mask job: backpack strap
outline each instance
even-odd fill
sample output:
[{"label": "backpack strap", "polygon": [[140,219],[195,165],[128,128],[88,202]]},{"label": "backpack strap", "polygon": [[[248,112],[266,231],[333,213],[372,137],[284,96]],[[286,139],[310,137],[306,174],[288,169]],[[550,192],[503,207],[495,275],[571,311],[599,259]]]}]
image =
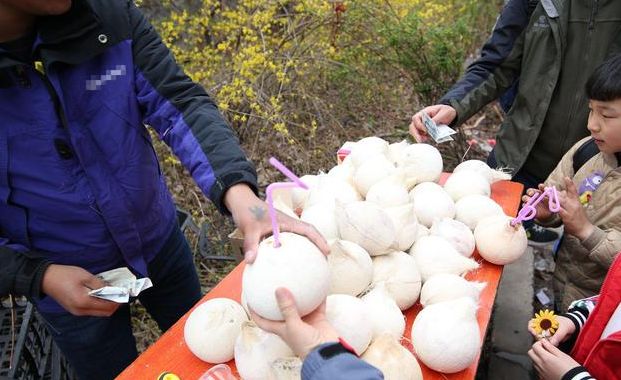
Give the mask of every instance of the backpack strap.
[{"label": "backpack strap", "polygon": [[573,158],[573,164],[574,174],[589,160],[600,152],[598,147],[593,139],[589,139],[582,144],[574,153]]}]

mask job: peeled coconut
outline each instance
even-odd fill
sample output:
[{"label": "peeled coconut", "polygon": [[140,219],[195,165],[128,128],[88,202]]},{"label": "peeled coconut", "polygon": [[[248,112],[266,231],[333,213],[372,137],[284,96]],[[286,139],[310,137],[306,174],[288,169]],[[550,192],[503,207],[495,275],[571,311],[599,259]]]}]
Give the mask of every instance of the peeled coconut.
[{"label": "peeled coconut", "polygon": [[486,162],[478,160],[466,160],[458,165],[454,170],[453,173],[456,173],[463,170],[469,170],[478,172],[486,178],[489,182],[491,184],[501,180],[510,180],[511,178],[510,173],[503,172],[502,170],[495,170],[489,167]]},{"label": "peeled coconut", "polygon": [[373,327],[373,337],[375,338],[384,333],[389,333],[399,338],[403,335],[405,328],[405,318],[401,312],[396,302],[389,295],[386,291],[383,284],[379,284],[361,298],[363,302],[366,314]]},{"label": "peeled coconut", "polygon": [[418,219],[419,223],[427,227],[431,227],[435,218],[453,218],[455,215],[455,204],[453,200],[442,187],[434,183],[421,183],[414,188],[410,193],[410,198],[414,207],[414,211]]},{"label": "peeled coconut", "polygon": [[453,219],[444,218],[442,219],[436,219],[433,224],[430,230],[431,235],[439,236],[450,242],[460,254],[466,257],[471,257],[474,252],[475,246],[475,241],[473,233],[468,226],[461,222]]},{"label": "peeled coconut", "polygon": [[297,357],[287,357],[283,358],[280,358],[273,360],[269,363],[269,374],[267,380],[300,380],[303,363],[301,359]]},{"label": "peeled coconut", "polygon": [[368,253],[360,246],[352,242],[344,240],[337,240],[330,244],[331,253],[328,256],[328,262],[330,269],[330,279],[329,294],[346,294],[356,296],[363,292],[371,283],[373,276],[373,266],[372,261]]},{"label": "peeled coconut", "polygon": [[339,294],[334,294],[327,297],[326,306],[326,316],[328,321],[338,333],[354,350],[358,355],[366,350],[370,342],[373,335],[373,326],[367,317],[365,309],[361,299],[349,295]]},{"label": "peeled coconut", "polygon": [[366,200],[374,203],[383,208],[386,208],[400,206],[409,203],[409,198],[405,180],[402,173],[400,176],[390,176],[371,186],[366,196]]},{"label": "peeled coconut", "polygon": [[377,337],[361,357],[362,360],[378,368],[383,374],[385,380],[423,380],[422,372],[416,359],[411,352],[404,348],[396,337],[390,334],[383,334]]},{"label": "peeled coconut", "polygon": [[325,203],[321,204],[315,204],[304,209],[300,219],[314,226],[327,241],[339,238],[338,226],[336,220],[335,211],[335,207],[333,203]]},{"label": "peeled coconut", "polygon": [[355,169],[351,161],[346,158],[342,163],[335,166],[329,170],[328,175],[333,178],[349,183],[350,185],[354,185],[353,178],[355,174]]},{"label": "peeled coconut", "polygon": [[314,186],[317,180],[317,175],[305,175],[299,178],[303,182],[310,188],[308,189],[304,189],[300,187],[294,187],[289,189],[291,194],[293,209],[297,215],[301,215],[303,209],[310,191]]},{"label": "peeled coconut", "polygon": [[425,307],[417,316],[412,327],[411,339],[417,356],[425,365],[434,370],[444,373],[455,373],[469,367],[476,359],[480,351],[481,340],[479,328],[476,317],[477,305],[468,297],[463,297],[456,300],[442,302]]},{"label": "peeled coconut", "polygon": [[455,203],[455,219],[465,224],[472,230],[474,230],[478,222],[485,217],[495,215],[504,215],[504,212],[501,206],[496,203],[493,199],[482,195],[470,195],[460,199],[460,200]]},{"label": "peeled coconut", "polygon": [[405,310],[411,307],[417,301],[421,288],[421,276],[414,258],[406,253],[399,251],[393,251],[385,255],[373,257],[373,280],[372,285],[383,283],[386,290],[390,297],[394,299],[401,310]]},{"label": "peeled coconut", "polygon": [[408,251],[415,241],[418,235],[419,224],[415,214],[414,209],[412,204],[406,204],[404,205],[390,208],[386,208],[385,211],[390,217],[395,227],[396,233],[396,237],[391,247],[396,250],[403,251]]},{"label": "peeled coconut", "polygon": [[417,178],[419,182],[438,182],[441,176],[443,168],[443,163],[441,154],[436,148],[430,145],[421,143],[409,145],[402,150],[400,158],[398,161],[398,166],[405,168],[408,172],[413,173]]},{"label": "peeled coconut", "polygon": [[275,290],[281,286],[292,292],[301,316],[308,314],[317,308],[326,297],[330,281],[330,270],[326,258],[312,242],[306,238],[296,234],[284,232],[280,234],[280,246],[275,248],[273,235],[260,243],[256,260],[251,264],[247,264],[244,270],[242,281],[245,296],[249,307],[262,317],[272,320],[283,320],[275,296]]},{"label": "peeled coconut", "polygon": [[509,264],[519,259],[527,249],[528,239],[523,226],[519,223],[514,226],[510,224],[513,218],[503,215],[496,215],[487,217],[479,222],[476,227],[474,233],[477,248],[481,256],[486,260],[494,264],[501,265]]},{"label": "peeled coconut", "polygon": [[393,223],[389,215],[378,206],[370,202],[361,201],[359,202],[353,202],[343,206],[337,204],[337,222],[339,229],[340,236],[344,240],[355,242],[363,248],[372,256],[383,254],[389,249],[395,240],[397,232]]},{"label": "peeled coconut", "polygon": [[225,363],[233,358],[235,342],[241,331],[242,323],[249,321],[246,313],[240,304],[228,298],[216,298],[207,301],[195,308],[185,322],[184,331],[184,339],[191,352],[202,360],[211,363]]},{"label": "peeled coconut", "polygon": [[393,174],[396,170],[395,166],[383,155],[378,155],[371,157],[367,160],[358,168],[354,177],[354,183],[357,190],[364,197],[366,197],[369,190],[373,185],[379,182],[383,179]]},{"label": "peeled coconut", "polygon": [[361,196],[351,184],[340,179],[322,173],[317,176],[317,180],[313,187],[310,191],[304,207],[307,208],[317,204],[334,204],[336,200],[341,203],[346,204],[355,201],[363,200]]},{"label": "peeled coconut", "polygon": [[378,137],[372,136],[361,139],[351,148],[351,152],[348,156],[352,162],[353,166],[357,169],[358,168],[371,157],[378,155],[385,155],[389,146],[388,142]]},{"label": "peeled coconut", "polygon": [[420,303],[425,307],[430,305],[463,297],[470,297],[474,302],[478,304],[480,293],[486,286],[486,282],[471,282],[458,275],[445,273],[432,276],[426,281],[421,290],[420,297]]},{"label": "peeled coconut", "polygon": [[406,141],[408,140],[403,140],[400,142],[390,144],[386,152],[386,156],[393,164],[397,164],[402,154],[404,149],[409,145],[411,145]]},{"label": "peeled coconut", "polygon": [[244,322],[242,326],[241,332],[235,344],[235,363],[239,374],[245,380],[264,380],[268,378],[270,371],[270,362],[280,358],[295,356],[294,352],[290,348],[281,338],[274,334],[263,331],[253,322]]},{"label": "peeled coconut", "polygon": [[409,252],[416,260],[423,282],[427,281],[432,276],[443,273],[450,273],[460,275],[479,267],[478,263],[472,259],[464,257],[455,249],[451,243],[440,237],[436,236],[426,236],[420,238],[413,246]]},{"label": "peeled coconut", "polygon": [[489,197],[491,193],[491,189],[489,181],[482,175],[479,172],[470,170],[463,170],[456,173],[453,173],[447,180],[444,185],[445,190],[455,202],[468,195],[476,195],[474,194],[483,195]]}]

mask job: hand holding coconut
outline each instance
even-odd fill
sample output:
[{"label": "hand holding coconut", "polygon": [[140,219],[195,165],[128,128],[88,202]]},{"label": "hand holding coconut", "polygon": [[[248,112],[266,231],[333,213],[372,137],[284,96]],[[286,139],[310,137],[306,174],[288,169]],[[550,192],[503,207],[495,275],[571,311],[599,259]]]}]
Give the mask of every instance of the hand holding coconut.
[{"label": "hand holding coconut", "polygon": [[[245,260],[250,263],[255,260],[258,250],[259,243],[263,237],[272,234],[272,228],[267,206],[265,202],[258,198],[247,184],[238,184],[231,187],[226,193],[224,197],[224,201],[227,208],[232,214],[234,222],[244,236],[244,244]],[[314,244],[318,247],[321,252],[327,255],[329,252],[329,248],[325,240],[314,227],[309,224],[286,215],[280,211],[276,211],[277,221],[280,231],[289,231],[306,237]]]},{"label": "hand holding coconut", "polygon": [[250,310],[251,317],[260,328],[264,330],[275,334],[279,336],[289,345],[296,355],[303,359],[309,353],[317,346],[325,343],[334,342],[338,342],[339,336],[335,329],[331,326],[326,317],[326,305],[325,301],[314,311],[302,318],[297,308],[293,294],[288,290],[284,288],[278,288],[275,293],[280,311],[284,318],[284,321],[274,321],[266,319],[260,316],[252,310]]}]

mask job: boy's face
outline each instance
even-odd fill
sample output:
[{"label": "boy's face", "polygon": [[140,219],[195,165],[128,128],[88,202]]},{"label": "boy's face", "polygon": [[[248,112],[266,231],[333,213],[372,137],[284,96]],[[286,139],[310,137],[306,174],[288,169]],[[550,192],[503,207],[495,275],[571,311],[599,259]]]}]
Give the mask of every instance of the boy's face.
[{"label": "boy's face", "polygon": [[590,112],[588,120],[588,128],[600,151],[606,153],[612,153],[621,152],[621,99],[617,99],[612,101],[604,101],[590,100]]},{"label": "boy's face", "polygon": [[61,15],[70,9],[72,0],[0,0],[0,8],[4,6],[15,9],[22,12],[36,16]]}]

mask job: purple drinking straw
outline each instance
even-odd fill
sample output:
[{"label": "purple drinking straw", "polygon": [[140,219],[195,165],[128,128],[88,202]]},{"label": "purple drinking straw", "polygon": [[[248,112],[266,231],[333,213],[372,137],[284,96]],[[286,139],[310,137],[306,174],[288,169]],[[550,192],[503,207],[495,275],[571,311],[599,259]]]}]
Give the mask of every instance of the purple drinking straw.
[{"label": "purple drinking straw", "polygon": [[274,241],[274,247],[280,247],[279,236],[279,231],[276,218],[276,215],[273,203],[273,190],[280,188],[289,188],[300,187],[304,189],[309,189],[309,187],[287,168],[275,158],[271,157],[268,161],[286,176],[294,182],[277,182],[269,185],[266,190],[266,195],[273,233]]},{"label": "purple drinking straw", "polygon": [[546,195],[550,196],[548,207],[551,212],[556,212],[560,211],[560,202],[558,198],[558,194],[555,187],[553,186],[549,188],[545,188],[544,192],[543,192],[536,196],[530,198],[528,202],[522,207],[518,213],[517,217],[510,222],[511,226],[515,226],[519,222],[530,220],[536,217],[536,205],[544,199]]}]

